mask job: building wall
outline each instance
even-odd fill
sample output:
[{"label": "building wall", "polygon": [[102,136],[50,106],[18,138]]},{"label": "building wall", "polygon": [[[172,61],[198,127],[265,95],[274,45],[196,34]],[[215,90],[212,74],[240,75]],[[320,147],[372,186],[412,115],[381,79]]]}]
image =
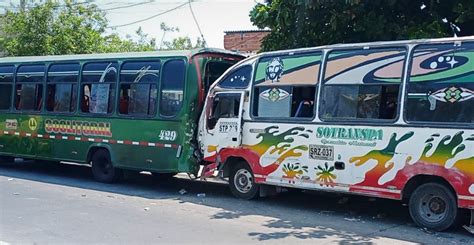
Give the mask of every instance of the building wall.
[{"label": "building wall", "polygon": [[234,31],[230,32],[226,32],[224,38],[224,49],[244,52],[255,53],[259,51],[261,46],[261,42],[264,37],[270,33],[267,31]]}]

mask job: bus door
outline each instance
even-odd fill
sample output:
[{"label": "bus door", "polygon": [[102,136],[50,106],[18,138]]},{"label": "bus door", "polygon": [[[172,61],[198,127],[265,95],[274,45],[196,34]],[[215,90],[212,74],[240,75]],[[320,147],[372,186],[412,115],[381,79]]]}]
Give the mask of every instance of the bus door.
[{"label": "bus door", "polygon": [[230,147],[236,147],[240,146],[242,138],[242,109],[244,97],[244,92],[219,92],[209,98],[206,114],[206,129],[202,138],[206,147],[208,152],[213,151],[218,151],[223,148]]}]

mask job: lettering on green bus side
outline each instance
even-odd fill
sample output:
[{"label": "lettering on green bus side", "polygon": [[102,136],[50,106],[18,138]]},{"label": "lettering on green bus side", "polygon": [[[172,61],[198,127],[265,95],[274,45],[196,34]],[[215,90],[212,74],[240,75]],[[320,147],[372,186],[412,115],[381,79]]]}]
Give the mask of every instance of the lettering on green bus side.
[{"label": "lettering on green bus side", "polygon": [[92,122],[84,121],[49,119],[45,119],[45,131],[48,133],[58,133],[72,135],[97,136],[101,136],[112,137],[111,123],[107,122]]}]

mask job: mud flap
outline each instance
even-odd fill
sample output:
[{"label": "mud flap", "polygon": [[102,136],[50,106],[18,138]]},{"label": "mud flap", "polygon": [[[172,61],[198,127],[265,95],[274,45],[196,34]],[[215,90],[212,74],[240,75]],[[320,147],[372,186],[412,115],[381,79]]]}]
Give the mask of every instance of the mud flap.
[{"label": "mud flap", "polygon": [[470,220],[469,225],[465,225],[463,226],[466,230],[472,234],[474,234],[474,210],[470,210],[471,214],[471,216]]}]

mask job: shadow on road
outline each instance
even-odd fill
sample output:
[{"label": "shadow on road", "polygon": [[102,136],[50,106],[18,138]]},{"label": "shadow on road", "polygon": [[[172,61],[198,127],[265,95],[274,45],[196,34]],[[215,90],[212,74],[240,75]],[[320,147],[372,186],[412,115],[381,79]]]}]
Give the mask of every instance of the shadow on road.
[{"label": "shadow on road", "polygon": [[[342,195],[331,193],[291,190],[273,197],[264,198],[254,201],[247,201],[235,199],[225,185],[180,178],[157,184],[150,175],[134,173],[128,173],[126,178],[123,182],[115,184],[105,184],[94,181],[91,175],[89,167],[42,162],[36,163],[31,161],[20,163],[0,163],[0,176],[72,187],[130,196],[136,196],[148,199],[165,199],[178,200],[178,203],[191,203],[213,207],[219,209],[218,213],[211,214],[210,219],[238,219],[257,215],[269,218],[263,225],[270,232],[253,232],[246,234],[260,241],[268,241],[291,237],[303,239],[308,238],[323,238],[336,237],[341,244],[350,243],[368,244],[374,238],[381,236],[398,240],[425,243],[427,238],[447,239],[462,244],[474,244],[472,237],[459,227],[449,232],[443,233],[431,232],[415,227],[409,216],[407,208],[397,201],[356,196]],[[182,196],[178,193],[181,189],[185,189],[188,193]],[[198,193],[205,193],[206,198],[198,197]],[[378,224],[378,228],[374,229],[374,223]],[[407,229],[412,234],[408,236]]]}]

